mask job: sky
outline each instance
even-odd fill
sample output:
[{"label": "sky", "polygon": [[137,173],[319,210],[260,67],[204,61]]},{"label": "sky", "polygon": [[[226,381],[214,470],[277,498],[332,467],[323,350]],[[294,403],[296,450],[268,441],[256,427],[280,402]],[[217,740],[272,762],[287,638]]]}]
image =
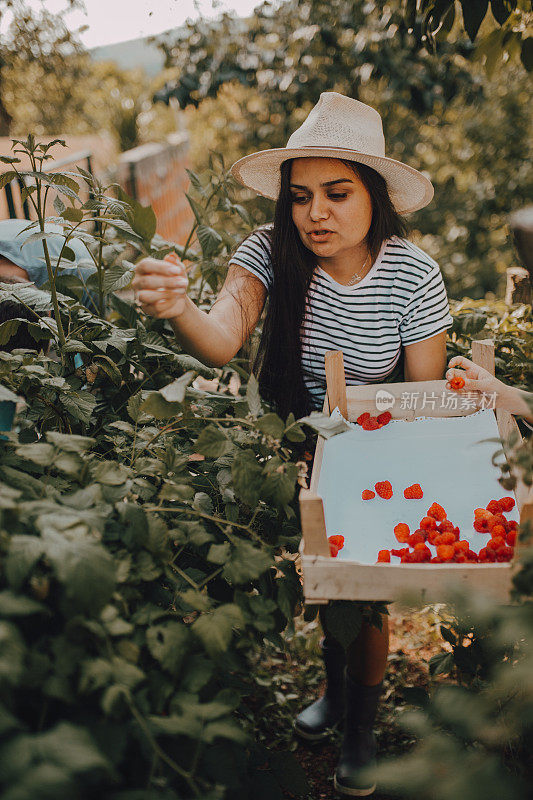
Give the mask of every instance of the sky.
[{"label": "sky", "polygon": [[231,11],[240,16],[247,16],[262,0],[84,0],[86,14],[80,11],[64,13],[68,5],[64,0],[26,0],[26,4],[37,11],[44,7],[52,13],[62,12],[68,29],[73,30],[88,24],[87,32],[80,34],[81,42],[88,48],[115,43],[143,36],[155,35],[184,23],[187,18],[195,19],[201,14],[206,17],[214,17],[225,11]]}]

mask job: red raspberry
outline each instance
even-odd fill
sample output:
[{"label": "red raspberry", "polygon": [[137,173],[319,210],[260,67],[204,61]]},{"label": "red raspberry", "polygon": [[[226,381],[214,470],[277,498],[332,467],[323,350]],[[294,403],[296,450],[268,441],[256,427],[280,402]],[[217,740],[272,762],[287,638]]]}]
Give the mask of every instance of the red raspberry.
[{"label": "red raspberry", "polygon": [[454,550],[453,546],[449,545],[440,545],[436,547],[437,556],[443,561],[451,561],[454,556]]},{"label": "red raspberry", "polygon": [[491,512],[486,509],[480,508],[476,508],[474,511],[474,515],[476,519],[481,518],[490,518],[493,516],[492,512]]},{"label": "red raspberry", "polygon": [[450,381],[449,380],[450,386],[451,390],[459,390],[463,388],[465,384],[464,378],[460,376],[454,375]]},{"label": "red raspberry", "polygon": [[493,537],[505,537],[506,531],[505,527],[499,524],[495,524],[491,529],[489,526],[489,530],[490,530]]},{"label": "red raspberry", "polygon": [[330,553],[331,557],[335,558],[338,555],[339,549],[336,545],[330,542],[329,545]]},{"label": "red raspberry", "polygon": [[453,523],[447,519],[446,519],[437,525],[437,529],[438,529],[440,533],[453,532],[455,528],[454,527]]},{"label": "red raspberry", "polygon": [[420,522],[420,528],[427,531],[431,530],[435,530],[437,525],[436,520],[432,517],[427,516],[422,518]]},{"label": "red raspberry", "polygon": [[427,515],[439,521],[446,519],[447,514],[442,506],[435,502],[434,502],[428,510]]},{"label": "red raspberry", "polygon": [[514,547],[516,543],[516,539],[517,533],[515,530],[512,530],[507,533],[505,538],[506,540],[506,544],[511,547]]},{"label": "red raspberry", "polygon": [[417,530],[409,536],[408,542],[410,546],[414,548],[418,544],[424,544],[425,540],[425,537],[423,532]]},{"label": "red raspberry", "polygon": [[368,420],[371,416],[369,412],[364,412],[356,419],[357,424],[362,425],[364,421]]},{"label": "red raspberry", "polygon": [[378,423],[383,426],[384,425],[388,424],[392,418],[391,412],[387,411],[378,415],[377,418]]},{"label": "red raspberry", "polygon": [[384,481],[375,483],[375,488],[376,492],[381,498],[386,499],[391,499],[393,495],[393,491],[391,483],[388,481]]},{"label": "red raspberry", "polygon": [[507,521],[502,514],[497,514],[499,515],[494,515],[486,520],[487,526],[489,531],[493,530],[495,526],[499,525],[506,529],[507,525]]},{"label": "red raspberry", "polygon": [[434,545],[436,544],[436,539],[442,534],[439,534],[437,530],[431,530],[427,531],[427,540],[429,544]]},{"label": "red raspberry", "polygon": [[518,522],[515,520],[509,520],[507,523],[507,527],[508,531],[515,530],[517,530],[518,526]]},{"label": "red raspberry", "polygon": [[456,542],[454,533],[449,531],[438,535],[435,539],[435,544],[437,547],[443,545],[449,545],[453,546]]},{"label": "red raspberry", "polygon": [[501,549],[506,546],[505,541],[501,536],[496,538],[492,538],[487,542],[486,547],[487,551],[492,551],[496,553]]},{"label": "red raspberry", "polygon": [[401,563],[415,563],[415,558],[414,553],[409,553],[409,551],[406,555],[401,557]]},{"label": "red raspberry", "polygon": [[511,497],[504,497],[499,500],[500,509],[504,512],[510,512],[514,508],[515,504],[515,500]]},{"label": "red raspberry", "polygon": [[362,424],[362,428],[365,430],[376,430],[379,428],[379,424],[376,417],[371,417],[368,419],[364,420]]},{"label": "red raspberry", "polygon": [[409,553],[409,549],[407,548],[403,548],[401,549],[391,549],[391,555],[393,555],[401,558],[403,556]]},{"label": "red raspberry", "polygon": [[369,500],[374,498],[376,493],[370,490],[363,490],[362,495],[361,495],[363,500]]},{"label": "red raspberry", "polygon": [[396,538],[398,542],[403,543],[408,543],[410,536],[410,530],[408,525],[404,523],[398,523],[394,528],[394,533]]},{"label": "red raspberry", "polygon": [[465,555],[469,550],[469,545],[468,541],[464,540],[454,541],[453,545],[455,552],[463,552]]},{"label": "red raspberry", "polygon": [[466,563],[467,561],[466,555],[462,553],[455,553],[453,559],[454,563]]},{"label": "red raspberry", "polygon": [[419,484],[414,484],[404,489],[404,497],[407,499],[423,499],[423,492]]},{"label": "red raspberry", "polygon": [[442,563],[442,561],[441,559],[437,557],[434,557],[430,559],[430,563]]},{"label": "red raspberry", "polygon": [[343,535],[337,534],[336,535],[332,535],[328,537],[328,539],[329,543],[335,545],[338,549],[339,550],[343,548],[344,547],[345,539]]},{"label": "red raspberry", "polygon": [[499,562],[508,562],[512,560],[514,552],[512,547],[505,546],[496,552],[496,560]]},{"label": "red raspberry", "polygon": [[479,559],[478,560],[478,556],[475,552],[475,551],[468,549],[465,553],[467,560],[473,563],[477,563]]},{"label": "red raspberry", "polygon": [[431,558],[432,554],[430,549],[423,543],[417,543],[414,548],[415,553],[421,562],[429,562]]},{"label": "red raspberry", "polygon": [[500,505],[499,501],[492,499],[488,504],[486,508],[487,510],[493,514],[498,514],[503,510],[500,506]]},{"label": "red raspberry", "polygon": [[379,550],[378,555],[377,562],[390,563],[391,559],[391,555],[390,551],[385,549],[386,550]]},{"label": "red raspberry", "polygon": [[487,533],[488,531],[488,527],[485,521],[479,518],[474,520],[473,526],[476,531],[482,533]]}]

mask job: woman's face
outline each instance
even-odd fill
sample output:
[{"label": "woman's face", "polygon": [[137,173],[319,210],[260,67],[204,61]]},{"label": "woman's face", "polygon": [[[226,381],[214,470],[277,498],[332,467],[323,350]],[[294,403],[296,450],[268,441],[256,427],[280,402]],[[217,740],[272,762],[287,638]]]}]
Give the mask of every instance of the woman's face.
[{"label": "woman's face", "polygon": [[372,208],[370,196],[363,183],[353,171],[339,159],[319,157],[296,158],[291,165],[290,183],[292,202],[292,218],[304,245],[320,258],[327,259],[358,252],[367,250],[364,241],[372,222]]}]

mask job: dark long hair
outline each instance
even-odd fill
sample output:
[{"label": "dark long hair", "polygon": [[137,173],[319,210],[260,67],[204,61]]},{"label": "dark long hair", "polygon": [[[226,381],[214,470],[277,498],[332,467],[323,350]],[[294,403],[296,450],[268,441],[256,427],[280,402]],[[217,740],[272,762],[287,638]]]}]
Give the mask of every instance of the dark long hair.
[{"label": "dark long hair", "polygon": [[[257,354],[252,368],[258,379],[261,396],[272,404],[283,420],[292,411],[297,418],[308,414],[313,408],[312,398],[304,382],[302,366],[301,327],[305,318],[307,292],[316,266],[316,256],[303,244],[292,218],[292,203],[290,187],[290,177],[292,162],[292,158],[281,165],[281,187],[276,205],[271,240],[271,249],[274,280],[269,295],[266,312]],[[407,237],[407,226],[404,219],[396,212],[389,196],[385,179],[368,165],[341,159],[362,181],[370,195],[372,206],[372,222],[366,239],[373,262],[376,258],[384,240],[394,235]]]}]

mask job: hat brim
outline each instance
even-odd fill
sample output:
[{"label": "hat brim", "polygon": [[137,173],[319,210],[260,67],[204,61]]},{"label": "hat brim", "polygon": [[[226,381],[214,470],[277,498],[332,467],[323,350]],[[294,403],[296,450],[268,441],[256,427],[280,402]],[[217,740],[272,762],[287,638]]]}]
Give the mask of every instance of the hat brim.
[{"label": "hat brim", "polygon": [[280,148],[261,151],[244,156],[232,165],[231,173],[239,183],[270,199],[277,200],[280,189],[280,168],[282,163],[290,159],[304,157],[324,157],[346,159],[368,165],[381,174],[386,181],[389,194],[396,211],[403,214],[419,210],[430,203],[434,195],[434,188],[430,180],[414,168],[394,159],[362,153],[349,149],[309,146],[300,148]]}]

